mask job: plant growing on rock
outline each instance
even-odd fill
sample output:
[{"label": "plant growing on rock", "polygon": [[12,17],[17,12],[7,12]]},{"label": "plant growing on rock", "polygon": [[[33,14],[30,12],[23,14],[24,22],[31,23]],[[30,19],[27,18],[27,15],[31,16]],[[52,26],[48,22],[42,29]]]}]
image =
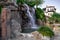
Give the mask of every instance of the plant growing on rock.
[{"label": "plant growing on rock", "polygon": [[39,28],[38,31],[40,33],[44,36],[49,36],[50,37],[54,36],[54,32],[48,27],[47,26],[43,26]]}]

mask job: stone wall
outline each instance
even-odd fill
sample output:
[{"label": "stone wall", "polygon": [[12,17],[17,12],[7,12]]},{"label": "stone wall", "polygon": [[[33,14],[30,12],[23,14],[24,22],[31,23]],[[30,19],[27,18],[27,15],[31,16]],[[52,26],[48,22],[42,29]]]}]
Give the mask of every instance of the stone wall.
[{"label": "stone wall", "polygon": [[20,23],[21,25],[21,20],[18,10],[14,5],[10,5],[6,6],[4,4],[3,10],[2,8],[1,21],[2,33],[2,40],[6,40],[10,39],[15,38],[19,35],[20,35],[21,30],[21,26]]},{"label": "stone wall", "polygon": [[3,7],[1,16],[1,20],[2,24],[1,22],[2,32],[2,40],[6,40],[6,34],[7,36],[6,31],[7,33],[6,24],[6,14],[7,12],[5,7],[4,9]]}]

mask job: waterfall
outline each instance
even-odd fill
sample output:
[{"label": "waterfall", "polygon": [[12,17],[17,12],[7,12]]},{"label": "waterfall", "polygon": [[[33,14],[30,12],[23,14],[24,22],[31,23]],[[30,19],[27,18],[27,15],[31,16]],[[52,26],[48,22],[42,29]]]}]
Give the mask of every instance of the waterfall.
[{"label": "waterfall", "polygon": [[16,3],[17,0],[8,0],[13,3],[14,3],[15,6],[18,6]]},{"label": "waterfall", "polygon": [[35,10],[36,9],[32,8],[32,12],[28,11],[30,10],[28,5],[27,4],[23,4],[26,6],[27,12],[27,16],[29,17],[30,21],[29,25],[30,24],[31,25],[31,29],[37,29],[37,25],[35,23]]}]

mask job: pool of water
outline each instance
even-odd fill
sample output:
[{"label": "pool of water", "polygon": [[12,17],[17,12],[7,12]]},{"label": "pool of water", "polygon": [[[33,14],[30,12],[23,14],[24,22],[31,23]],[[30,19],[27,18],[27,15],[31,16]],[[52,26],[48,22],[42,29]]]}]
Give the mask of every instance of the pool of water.
[{"label": "pool of water", "polygon": [[31,33],[32,32],[37,31],[37,29],[24,29],[23,28],[22,33]]}]

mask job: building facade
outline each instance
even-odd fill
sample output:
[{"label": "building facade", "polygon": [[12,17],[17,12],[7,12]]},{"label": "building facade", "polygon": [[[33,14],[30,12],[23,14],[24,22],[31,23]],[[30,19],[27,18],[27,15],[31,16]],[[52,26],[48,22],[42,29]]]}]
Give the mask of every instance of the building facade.
[{"label": "building facade", "polygon": [[46,6],[46,8],[43,8],[45,16],[50,17],[52,16],[50,15],[54,15],[53,14],[56,10],[55,6]]}]

